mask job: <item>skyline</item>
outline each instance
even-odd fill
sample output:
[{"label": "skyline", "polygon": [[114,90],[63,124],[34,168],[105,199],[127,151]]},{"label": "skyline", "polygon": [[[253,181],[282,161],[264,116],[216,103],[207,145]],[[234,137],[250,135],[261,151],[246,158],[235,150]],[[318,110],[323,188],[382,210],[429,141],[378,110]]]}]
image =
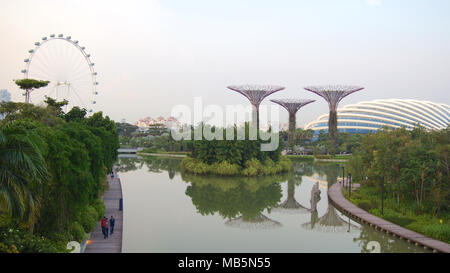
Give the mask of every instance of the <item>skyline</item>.
[{"label": "skyline", "polygon": [[[12,2],[2,1],[0,12],[0,29],[4,39],[0,56],[0,89],[8,89],[13,101],[23,101],[21,93],[12,80],[20,78],[27,52],[43,36],[62,33],[80,41],[92,55],[98,72],[99,94],[94,111],[102,111],[118,122],[124,118],[131,124],[146,116],[170,116],[171,108],[178,104],[193,105],[194,97],[202,97],[204,104],[231,105],[248,104],[244,98],[226,89],[229,85],[250,83],[282,85],[287,89],[265,99],[262,104],[270,105],[270,99],[290,98],[318,100],[297,114],[297,124],[303,126],[327,112],[327,104],[302,88],[314,84],[352,84],[364,86],[365,90],[343,100],[340,106],[376,99],[415,99],[450,104],[448,93],[450,82],[447,73],[450,69],[450,19],[445,17],[450,8],[449,1],[360,0],[336,1],[239,1],[215,2],[199,0],[189,2],[176,0],[154,1],[118,1],[80,1],[75,3],[49,0],[36,2],[21,0]],[[287,114],[280,110],[280,123],[288,120]]]}]

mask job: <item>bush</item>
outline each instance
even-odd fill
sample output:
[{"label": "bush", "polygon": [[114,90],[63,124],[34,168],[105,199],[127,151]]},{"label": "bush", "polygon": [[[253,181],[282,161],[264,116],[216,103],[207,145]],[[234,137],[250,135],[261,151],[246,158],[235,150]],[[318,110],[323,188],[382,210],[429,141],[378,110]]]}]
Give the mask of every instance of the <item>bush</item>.
[{"label": "bush", "polygon": [[236,164],[232,164],[226,161],[224,161],[220,163],[215,163],[211,165],[210,170],[211,173],[223,176],[233,176],[238,174],[239,172],[239,166]]},{"label": "bush", "polygon": [[98,213],[95,208],[91,206],[87,206],[86,208],[81,211],[79,218],[79,222],[82,225],[85,232],[88,233],[94,230],[98,217]]},{"label": "bush", "polygon": [[[429,236],[445,242],[450,243],[450,225],[446,224],[429,224],[417,229],[422,231],[420,232],[424,234],[425,234]],[[412,229],[416,229],[414,226],[414,222],[410,228]]]},{"label": "bush", "polygon": [[0,227],[0,253],[49,253],[66,252],[64,243],[52,241],[47,238],[32,233],[27,230],[10,227]]},{"label": "bush", "polygon": [[209,165],[208,165],[204,163],[199,160],[189,157],[187,157],[182,160],[182,169],[189,172],[196,174],[208,174],[209,172]]},{"label": "bush", "polygon": [[69,231],[71,239],[72,240],[76,241],[81,242],[86,239],[87,239],[87,235],[83,227],[80,223],[76,222],[72,222],[70,226]]},{"label": "bush", "polygon": [[182,160],[182,169],[187,172],[199,175],[210,174],[224,176],[236,176],[240,175],[245,176],[253,176],[272,175],[283,172],[286,172],[292,169],[292,163],[289,158],[283,157],[276,163],[269,158],[262,164],[258,159],[254,158],[248,160],[244,163],[245,168],[241,169],[237,164],[233,164],[227,161],[223,161],[219,163],[214,163],[209,165],[191,157],[187,157]]},{"label": "bush", "polygon": [[94,207],[97,213],[97,215],[96,220],[99,221],[105,216],[106,208],[106,207],[102,199],[98,198],[99,199],[94,200],[92,204],[92,207]]},{"label": "bush", "polygon": [[366,200],[357,200],[355,203],[357,206],[366,211],[370,211],[372,209],[376,209],[378,206],[378,204],[374,202]]}]

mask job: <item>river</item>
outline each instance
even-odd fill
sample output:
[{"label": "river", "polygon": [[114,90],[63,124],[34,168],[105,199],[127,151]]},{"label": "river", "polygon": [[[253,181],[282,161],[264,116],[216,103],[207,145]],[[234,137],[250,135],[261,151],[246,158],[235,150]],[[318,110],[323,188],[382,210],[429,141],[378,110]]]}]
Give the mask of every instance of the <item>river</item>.
[{"label": "river", "polygon": [[135,157],[120,157],[118,170],[122,183],[124,202],[124,223],[122,251],[126,253],[192,253],[199,252],[216,253],[220,252],[231,253],[275,252],[294,253],[320,253],[401,252],[425,252],[423,249],[355,222],[344,216],[328,202],[327,187],[336,181],[340,168],[336,163],[313,163],[293,161],[293,171],[287,174],[269,177],[249,178],[225,178],[194,176],[182,172],[180,167],[181,159],[153,157],[142,159]]}]

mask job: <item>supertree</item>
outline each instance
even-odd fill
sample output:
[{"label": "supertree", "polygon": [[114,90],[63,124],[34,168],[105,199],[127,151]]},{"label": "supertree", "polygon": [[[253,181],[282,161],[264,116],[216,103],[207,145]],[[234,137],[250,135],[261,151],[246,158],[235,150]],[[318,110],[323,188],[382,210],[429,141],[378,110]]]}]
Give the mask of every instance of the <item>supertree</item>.
[{"label": "supertree", "polygon": [[322,86],[310,86],[303,88],[306,90],[314,93],[320,96],[325,99],[328,103],[330,112],[329,115],[329,120],[328,124],[329,128],[329,137],[332,142],[332,152],[335,153],[337,146],[337,108],[340,101],[345,97],[353,93],[365,88],[357,86],[337,85],[324,85]]},{"label": "supertree", "polygon": [[271,210],[275,211],[279,211],[287,213],[303,213],[308,212],[308,209],[303,206],[299,203],[297,201],[295,198],[295,194],[296,180],[292,178],[288,180],[287,197],[285,201],[277,206],[277,207]]},{"label": "supertree", "polygon": [[239,228],[244,229],[256,230],[259,229],[265,230],[279,228],[283,225],[279,222],[271,219],[261,213],[258,213],[257,215],[249,219],[247,219],[242,216],[241,216],[237,218],[228,220],[225,224],[226,226]]},{"label": "supertree", "polygon": [[301,108],[306,105],[310,103],[315,102],[315,100],[299,99],[273,99],[271,101],[280,105],[288,111],[289,115],[289,125],[288,142],[288,146],[291,152],[292,153],[294,149],[295,140],[296,118],[296,114],[299,110]]},{"label": "supertree", "polygon": [[245,96],[249,100],[253,107],[253,123],[256,118],[256,128],[259,133],[259,106],[262,101],[268,96],[274,93],[286,89],[280,86],[266,85],[241,85],[237,86],[228,86],[228,89],[235,91]]}]

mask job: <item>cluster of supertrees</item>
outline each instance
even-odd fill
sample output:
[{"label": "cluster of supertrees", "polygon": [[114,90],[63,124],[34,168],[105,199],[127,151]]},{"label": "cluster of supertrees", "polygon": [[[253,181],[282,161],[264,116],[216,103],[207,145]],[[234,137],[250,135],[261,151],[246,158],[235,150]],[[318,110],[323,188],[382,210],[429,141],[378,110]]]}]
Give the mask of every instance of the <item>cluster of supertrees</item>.
[{"label": "cluster of supertrees", "polygon": [[[325,85],[321,86],[310,86],[303,88],[306,90],[314,93],[325,99],[329,105],[329,120],[328,124],[329,128],[329,139],[331,139],[333,151],[335,151],[337,144],[337,107],[340,101],[345,97],[353,93],[364,89],[363,87],[346,85]],[[266,97],[274,93],[285,89],[284,87],[271,85],[242,85],[238,86],[229,86],[228,88],[241,94],[248,98],[253,107],[253,118],[256,122],[257,131],[259,132],[259,105]],[[289,115],[288,149],[292,152],[295,144],[296,113],[298,112],[300,108],[315,101],[316,100],[288,98],[286,99],[275,99],[271,101],[280,105],[288,111]]]}]

